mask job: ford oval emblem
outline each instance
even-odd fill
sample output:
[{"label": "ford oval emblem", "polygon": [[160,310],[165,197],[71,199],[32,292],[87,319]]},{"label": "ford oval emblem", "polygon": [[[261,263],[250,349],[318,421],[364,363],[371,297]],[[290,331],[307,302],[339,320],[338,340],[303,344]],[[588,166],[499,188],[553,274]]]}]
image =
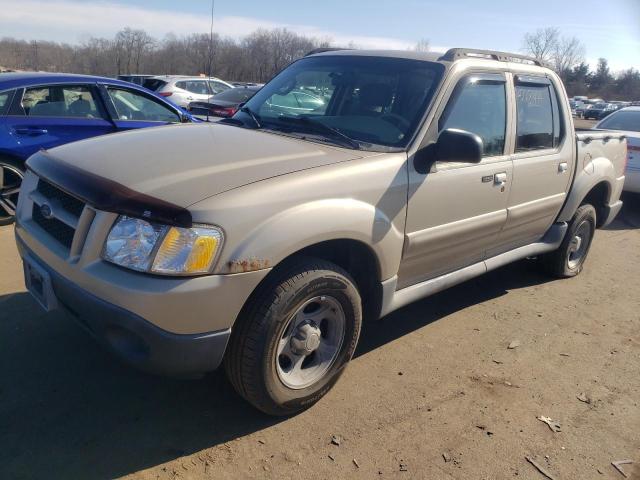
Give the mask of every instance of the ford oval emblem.
[{"label": "ford oval emblem", "polygon": [[53,217],[53,213],[51,208],[50,205],[46,204],[41,205],[40,210],[41,215],[46,219],[52,219]]}]

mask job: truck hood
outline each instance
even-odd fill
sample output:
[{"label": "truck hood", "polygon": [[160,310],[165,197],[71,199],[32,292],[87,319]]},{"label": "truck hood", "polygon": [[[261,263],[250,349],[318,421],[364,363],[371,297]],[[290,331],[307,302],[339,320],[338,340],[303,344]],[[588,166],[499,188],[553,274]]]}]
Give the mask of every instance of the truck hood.
[{"label": "truck hood", "polygon": [[208,197],[251,183],[288,173],[354,159],[371,153],[326,146],[262,131],[215,123],[211,124],[190,124],[151,128],[103,136],[58,147],[49,151],[48,155],[58,161],[124,186],[131,190],[185,208]]}]

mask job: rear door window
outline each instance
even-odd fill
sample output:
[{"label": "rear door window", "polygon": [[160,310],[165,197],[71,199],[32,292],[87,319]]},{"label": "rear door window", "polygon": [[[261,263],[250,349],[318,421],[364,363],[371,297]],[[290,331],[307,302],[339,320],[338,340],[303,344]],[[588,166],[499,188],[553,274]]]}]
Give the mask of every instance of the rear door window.
[{"label": "rear door window", "polygon": [[203,80],[194,80],[190,81],[181,81],[176,83],[177,87],[185,90],[195,94],[208,95],[208,87],[207,83]]},{"label": "rear door window", "polygon": [[13,93],[13,91],[7,91],[3,92],[0,92],[0,115],[1,115],[5,114],[9,107],[10,101],[12,97]]},{"label": "rear door window", "polygon": [[467,76],[458,84],[439,122],[439,130],[452,129],[464,130],[478,135],[483,140],[483,156],[490,157],[504,154],[507,116],[506,109],[506,84],[505,77],[501,74],[481,74]]},{"label": "rear door window", "polygon": [[97,106],[96,98],[93,89],[85,85],[78,86],[48,86],[25,89],[19,109],[19,114],[34,117],[62,117],[85,118],[102,118]]},{"label": "rear door window", "polygon": [[521,77],[516,79],[515,91],[516,95],[517,122],[516,129],[516,152],[523,152],[535,150],[556,148],[560,143],[562,135],[562,129],[560,121],[560,113],[556,95],[553,86],[546,78],[526,77]]}]

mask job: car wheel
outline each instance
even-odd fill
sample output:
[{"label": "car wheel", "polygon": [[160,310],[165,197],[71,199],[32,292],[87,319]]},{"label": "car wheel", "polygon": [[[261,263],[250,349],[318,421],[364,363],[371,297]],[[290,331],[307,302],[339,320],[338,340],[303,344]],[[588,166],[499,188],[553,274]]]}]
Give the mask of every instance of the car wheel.
[{"label": "car wheel", "polygon": [[308,408],[325,395],[335,383],[352,357],[358,341],[362,320],[361,299],[354,282],[346,271],[331,262],[309,258],[301,258],[271,273],[267,280],[249,300],[234,328],[224,361],[227,375],[237,392],[256,408],[270,415],[291,415]]},{"label": "car wheel", "polygon": [[12,224],[15,219],[15,215],[20,187],[24,177],[24,171],[22,166],[16,161],[10,159],[0,158],[0,226]]},{"label": "car wheel", "polygon": [[555,251],[547,254],[542,257],[542,263],[546,271],[554,276],[561,278],[566,278],[576,276],[582,271],[584,263],[588,255],[595,231],[596,227],[596,210],[591,204],[584,204],[578,208],[569,224],[567,232],[559,248]]}]

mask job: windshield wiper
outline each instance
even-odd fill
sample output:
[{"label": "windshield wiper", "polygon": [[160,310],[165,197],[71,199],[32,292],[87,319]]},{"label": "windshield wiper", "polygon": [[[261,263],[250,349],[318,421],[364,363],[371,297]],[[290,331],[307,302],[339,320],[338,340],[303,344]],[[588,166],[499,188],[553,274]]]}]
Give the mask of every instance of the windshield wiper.
[{"label": "windshield wiper", "polygon": [[280,120],[287,120],[288,122],[301,124],[308,126],[317,131],[327,133],[340,139],[342,144],[346,144],[351,148],[356,149],[360,149],[360,143],[336,129],[310,117],[304,116],[299,117],[280,117]]},{"label": "windshield wiper", "polygon": [[240,111],[249,115],[255,124],[256,128],[260,129],[262,127],[261,123],[258,118],[257,114],[254,113],[249,107],[245,106],[244,106],[240,108]]}]

